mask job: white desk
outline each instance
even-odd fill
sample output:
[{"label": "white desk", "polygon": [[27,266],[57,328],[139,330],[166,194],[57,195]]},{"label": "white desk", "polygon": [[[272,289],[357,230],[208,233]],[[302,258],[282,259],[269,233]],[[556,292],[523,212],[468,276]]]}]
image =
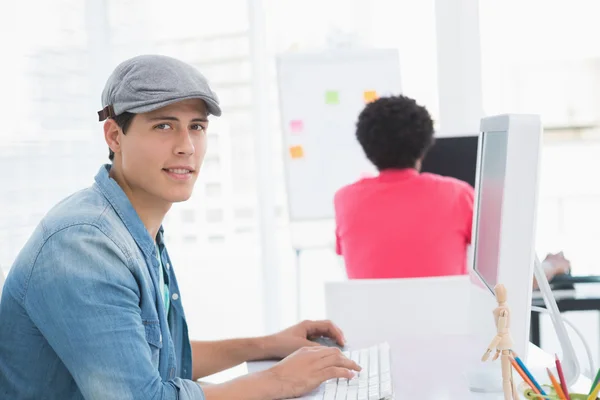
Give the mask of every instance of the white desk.
[{"label": "white desk", "polygon": [[[474,393],[469,390],[467,373],[474,360],[479,360],[485,349],[474,349],[470,345],[470,338],[465,336],[422,337],[388,340],[391,347],[391,359],[394,383],[394,391],[396,400],[414,399],[419,400],[466,400],[470,399],[485,400],[503,400],[503,394],[492,394]],[[554,366],[554,358],[531,344],[531,348],[527,366],[541,383],[549,383],[546,375],[540,374],[545,368]],[[275,363],[268,361],[248,363],[248,372],[255,372],[269,367]],[[590,380],[582,376],[575,385],[574,389],[583,393],[589,390]],[[366,347],[374,343],[357,343],[351,347]],[[518,383],[522,382],[515,371],[514,376]],[[493,363],[500,363],[499,359]]]}]

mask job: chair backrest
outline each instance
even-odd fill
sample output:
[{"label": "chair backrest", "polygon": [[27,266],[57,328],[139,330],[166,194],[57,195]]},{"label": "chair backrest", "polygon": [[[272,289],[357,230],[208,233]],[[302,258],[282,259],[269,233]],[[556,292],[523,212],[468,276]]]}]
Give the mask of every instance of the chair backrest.
[{"label": "chair backrest", "polygon": [[467,335],[470,330],[469,306],[470,292],[470,282],[468,276],[374,280],[351,280],[340,282],[328,282],[325,286],[326,316],[343,330],[347,340],[351,343],[371,343],[385,341],[398,336],[447,335]]}]

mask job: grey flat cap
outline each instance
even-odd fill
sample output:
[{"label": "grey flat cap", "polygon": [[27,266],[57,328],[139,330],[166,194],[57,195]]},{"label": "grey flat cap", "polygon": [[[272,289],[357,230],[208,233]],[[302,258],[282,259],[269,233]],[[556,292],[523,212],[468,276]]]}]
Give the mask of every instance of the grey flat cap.
[{"label": "grey flat cap", "polygon": [[142,55],[127,60],[118,65],[109,78],[102,93],[102,110],[98,112],[100,122],[125,112],[138,113],[149,112],[183,100],[199,98],[205,102],[209,113],[216,116],[221,116],[221,110],[217,96],[210,88],[207,80],[195,67],[174,58],[158,55]]}]

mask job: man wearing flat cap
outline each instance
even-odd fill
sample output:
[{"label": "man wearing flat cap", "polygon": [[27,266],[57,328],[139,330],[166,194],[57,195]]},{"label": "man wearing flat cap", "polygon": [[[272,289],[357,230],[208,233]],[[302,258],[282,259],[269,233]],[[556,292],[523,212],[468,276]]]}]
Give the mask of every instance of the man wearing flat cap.
[{"label": "man wearing flat cap", "polygon": [[[190,342],[183,306],[175,271],[164,243],[162,221],[173,204],[190,198],[205,154],[208,117],[222,115],[218,99],[203,75],[190,65],[166,56],[148,55],[132,58],[118,65],[108,80],[102,95],[102,109],[98,112],[112,163],[101,166],[93,185],[62,200],[43,219],[17,257],[7,277],[0,304],[0,399],[187,399],[228,400],[232,399],[265,400],[295,397],[310,391],[328,379],[352,376],[360,367],[344,356],[337,348],[323,347],[310,339],[327,335],[343,346],[343,333],[330,321],[305,321],[279,333],[264,337],[207,342]],[[247,361],[274,358],[284,358],[271,369],[217,385],[200,385],[199,379]]]}]

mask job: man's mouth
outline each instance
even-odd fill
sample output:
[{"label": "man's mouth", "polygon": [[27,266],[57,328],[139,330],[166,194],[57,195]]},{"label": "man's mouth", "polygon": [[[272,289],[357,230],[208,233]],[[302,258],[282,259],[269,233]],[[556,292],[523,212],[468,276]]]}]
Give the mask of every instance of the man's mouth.
[{"label": "man's mouth", "polygon": [[186,169],[182,169],[178,168],[176,169],[164,168],[163,170],[171,173],[178,174],[187,174],[192,172],[192,170]]}]

